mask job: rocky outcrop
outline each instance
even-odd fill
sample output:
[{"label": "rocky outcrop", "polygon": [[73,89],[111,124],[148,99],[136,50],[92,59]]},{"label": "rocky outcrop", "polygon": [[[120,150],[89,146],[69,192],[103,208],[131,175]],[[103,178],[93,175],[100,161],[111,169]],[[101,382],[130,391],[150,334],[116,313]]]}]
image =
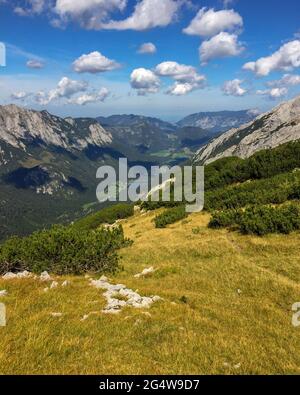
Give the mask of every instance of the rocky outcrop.
[{"label": "rocky outcrop", "polygon": [[112,135],[108,132],[93,119],[79,120],[71,118],[63,119],[59,117],[52,115],[46,111],[38,111],[30,110],[13,105],[6,106],[0,106],[0,142],[4,142],[10,146],[26,150],[27,146],[34,144],[43,144],[47,146],[53,146],[68,149],[81,149],[86,147],[90,144],[98,146],[103,146],[112,142]]},{"label": "rocky outcrop", "polygon": [[290,141],[295,141],[300,139],[300,96],[290,101],[282,104],[271,111],[261,115],[252,122],[246,124],[238,128],[232,129],[213,140],[207,145],[199,150],[193,159],[194,163],[207,164],[224,157],[236,156],[242,158],[246,158],[263,149],[274,148]]}]

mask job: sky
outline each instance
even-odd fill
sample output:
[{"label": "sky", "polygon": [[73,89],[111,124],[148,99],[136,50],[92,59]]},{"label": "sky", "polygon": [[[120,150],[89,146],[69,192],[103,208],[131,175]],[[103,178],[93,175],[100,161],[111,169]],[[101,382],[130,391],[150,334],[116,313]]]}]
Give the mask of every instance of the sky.
[{"label": "sky", "polygon": [[[95,117],[116,114],[136,114],[159,117],[165,120],[176,121],[192,113],[208,111],[254,109],[266,111],[282,102],[300,94],[300,4],[299,0],[177,0],[0,0],[0,49],[0,104],[12,103],[39,110],[45,109],[59,116]],[[4,47],[7,55],[4,67]]]}]

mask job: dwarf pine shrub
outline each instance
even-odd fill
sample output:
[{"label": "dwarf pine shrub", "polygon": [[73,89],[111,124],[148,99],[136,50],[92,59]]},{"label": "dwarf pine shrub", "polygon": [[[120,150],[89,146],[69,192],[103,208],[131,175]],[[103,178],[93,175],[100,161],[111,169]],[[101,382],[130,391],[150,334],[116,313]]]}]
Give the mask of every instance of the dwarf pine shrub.
[{"label": "dwarf pine shrub", "polygon": [[87,272],[103,273],[106,272],[115,272],[118,267],[119,258],[117,254],[117,250],[126,244],[122,227],[117,227],[111,230],[102,228],[93,231],[79,230],[70,226],[66,227],[62,226],[55,226],[49,230],[38,231],[27,237],[13,237],[0,246],[0,274],[10,271],[14,271],[27,270],[32,272],[39,273],[46,270],[56,274],[73,274],[77,275]]},{"label": "dwarf pine shrub", "polygon": [[165,228],[167,225],[175,223],[187,217],[188,215],[186,211],[185,206],[181,206],[177,207],[174,207],[165,211],[161,214],[155,217],[154,221],[155,223],[155,227],[158,228]]}]

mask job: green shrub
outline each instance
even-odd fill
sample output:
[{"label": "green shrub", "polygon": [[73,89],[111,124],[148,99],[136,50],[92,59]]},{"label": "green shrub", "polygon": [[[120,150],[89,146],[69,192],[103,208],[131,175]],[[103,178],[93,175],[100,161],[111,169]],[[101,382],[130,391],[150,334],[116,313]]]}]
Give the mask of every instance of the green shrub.
[{"label": "green shrub", "polygon": [[264,206],[259,206],[249,207],[245,210],[227,210],[214,213],[210,222],[209,227],[214,228],[230,227],[235,226],[244,234],[255,234],[261,236],[271,233],[278,233],[287,234],[300,229],[300,206],[296,204],[290,204],[278,207]]},{"label": "green shrub", "polygon": [[239,224],[241,232],[245,234],[256,234],[262,236],[271,233],[280,233],[287,234],[300,229],[300,210],[299,206],[290,204],[290,205],[275,208],[266,206],[250,208],[247,209],[239,219]]},{"label": "green shrub", "polygon": [[252,205],[281,204],[289,200],[293,200],[298,198],[300,189],[300,172],[288,173],[278,175],[271,178],[245,182],[234,186],[229,186],[212,191],[207,191],[205,195],[205,207],[208,211],[217,210],[236,209]]},{"label": "green shrub", "polygon": [[118,259],[117,250],[126,244],[122,227],[118,227],[111,230],[101,228],[94,231],[81,231],[72,227],[54,226],[52,229],[36,232],[29,236],[23,238],[15,237],[8,240],[0,247],[0,274],[10,271],[28,270],[32,272],[39,273],[45,270],[57,274],[81,274],[85,272],[93,272],[97,273],[110,272],[115,272],[118,267]]},{"label": "green shrub", "polygon": [[156,228],[165,228],[167,225],[172,224],[187,217],[188,214],[186,212],[185,206],[180,206],[178,207],[174,207],[165,211],[161,214],[155,217],[154,221],[155,223]]},{"label": "green shrub", "polygon": [[215,212],[212,215],[212,217],[209,223],[209,227],[215,229],[227,227],[230,227],[237,224],[239,220],[241,213],[239,210],[235,210],[233,209],[231,210],[230,210]]},{"label": "green shrub", "polygon": [[117,205],[110,206],[101,210],[101,211],[97,212],[77,221],[73,225],[73,227],[82,230],[90,230],[95,229],[104,224],[112,224],[118,220],[128,218],[134,215],[134,206],[131,204],[115,204]]}]

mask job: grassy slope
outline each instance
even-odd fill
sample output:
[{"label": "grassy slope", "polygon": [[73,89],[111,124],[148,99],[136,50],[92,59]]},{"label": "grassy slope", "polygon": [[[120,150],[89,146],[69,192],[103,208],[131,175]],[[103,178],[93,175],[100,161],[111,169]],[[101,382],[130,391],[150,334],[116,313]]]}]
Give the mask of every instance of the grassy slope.
[{"label": "grassy slope", "polygon": [[[43,294],[44,284],[34,280],[0,281],[0,289],[7,289],[10,294],[0,301],[6,303],[8,314],[8,326],[0,329],[0,373],[111,374],[169,374],[198,373],[209,374],[300,373],[300,332],[291,325],[291,305],[300,299],[299,233],[288,236],[273,235],[263,238],[247,237],[224,230],[214,231],[206,228],[210,216],[203,214],[195,214],[186,221],[162,230],[155,229],[151,220],[158,213],[154,212],[123,221],[126,235],[135,241],[133,246],[122,250],[124,270],[111,279],[115,283],[121,282],[145,295],[157,294],[165,299],[150,308],[151,318],[139,310],[128,309],[117,316],[98,314],[91,316],[84,322],[79,321],[83,315],[92,311],[100,311],[105,302],[100,291],[88,286],[88,280],[83,278],[71,278],[72,283],[69,287],[55,289]],[[144,279],[135,279],[133,275],[152,265],[158,270]],[[64,312],[63,318],[52,318],[50,312]],[[199,226],[197,235],[191,230]],[[187,300],[187,304],[180,300],[183,295]]]}]

